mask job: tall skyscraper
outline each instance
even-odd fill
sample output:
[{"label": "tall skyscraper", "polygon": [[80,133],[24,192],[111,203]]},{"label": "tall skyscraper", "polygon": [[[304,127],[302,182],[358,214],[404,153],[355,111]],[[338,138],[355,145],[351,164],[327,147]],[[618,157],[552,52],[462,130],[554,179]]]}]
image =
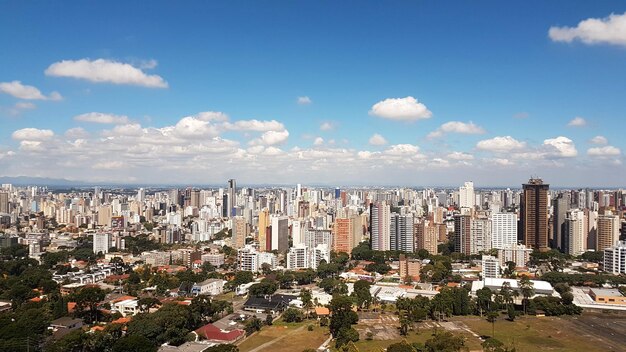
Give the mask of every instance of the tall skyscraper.
[{"label": "tall skyscraper", "polygon": [[235,179],[229,179],[228,182],[227,204],[227,216],[230,217],[235,216],[234,209],[237,204],[236,193],[236,183]]},{"label": "tall skyscraper", "polygon": [[7,192],[0,192],[0,213],[8,213],[10,212],[9,205],[9,193]]},{"label": "tall skyscraper", "polygon": [[436,254],[437,250],[439,231],[438,226],[440,225],[435,224],[428,220],[423,220],[419,222],[414,224],[415,250],[416,252],[421,249],[425,249],[431,254]]},{"label": "tall skyscraper", "polygon": [[601,251],[607,248],[615,246],[619,240],[620,220],[618,216],[614,215],[609,212],[598,216],[597,223],[597,243],[596,250]]},{"label": "tall skyscraper", "polygon": [[277,250],[280,252],[286,252],[289,248],[289,232],[288,217],[284,216],[272,216],[271,219],[271,246],[269,250]]},{"label": "tall skyscraper", "polygon": [[459,208],[469,208],[473,209],[475,206],[475,199],[474,186],[472,181],[468,181],[470,182],[465,182],[465,184],[459,188]]},{"label": "tall skyscraper", "polygon": [[414,242],[413,219],[413,215],[400,215],[396,213],[391,213],[390,220],[390,250],[394,250],[408,252],[414,252]]},{"label": "tall skyscraper", "polygon": [[523,188],[520,212],[521,214],[521,225],[523,237],[523,243],[530,248],[542,251],[548,251],[548,219],[549,215],[548,208],[548,195],[549,185],[543,183],[543,180],[536,178],[532,178],[525,184],[523,184]]},{"label": "tall skyscraper", "polygon": [[390,250],[390,207],[385,201],[372,203],[370,206],[370,237],[372,250],[376,250],[383,251]]},{"label": "tall skyscraper", "polygon": [[564,226],[563,237],[563,242],[562,250],[573,256],[578,256],[585,252],[586,248],[588,231],[587,228],[587,221],[585,217],[584,211],[578,209],[574,209],[567,212]]},{"label": "tall skyscraper", "polygon": [[473,218],[470,223],[470,252],[468,253],[475,255],[481,252],[485,252],[491,249],[491,224],[489,218]]},{"label": "tall skyscraper", "polygon": [[350,254],[352,249],[356,247],[360,243],[362,235],[362,227],[361,218],[358,216],[354,216],[349,218],[337,218],[333,226],[333,237],[332,235],[333,244],[332,249],[336,252],[344,252]]},{"label": "tall skyscraper", "polygon": [[244,247],[246,243],[246,238],[248,234],[248,224],[243,216],[236,216],[232,218],[232,243],[233,247],[239,249]]},{"label": "tall skyscraper", "polygon": [[106,254],[111,246],[111,235],[108,233],[97,233],[93,235],[93,252],[96,254],[101,253]]},{"label": "tall skyscraper", "polygon": [[501,249],[508,245],[517,244],[517,215],[514,213],[495,213],[491,215],[492,225],[492,231],[491,235],[492,243],[492,248]]},{"label": "tall skyscraper", "polygon": [[551,247],[563,251],[569,250],[565,244],[564,231],[567,213],[570,208],[570,195],[561,193],[558,197],[552,200],[553,210],[553,218],[552,225],[553,227],[551,243]]},{"label": "tall skyscraper", "polygon": [[471,252],[471,247],[470,243],[471,239],[471,217],[468,215],[454,215],[454,251],[460,253],[469,255]]},{"label": "tall skyscraper", "polygon": [[268,230],[270,230],[270,222],[269,209],[265,208],[259,212],[258,219],[258,233],[259,251],[267,251],[267,240]]}]

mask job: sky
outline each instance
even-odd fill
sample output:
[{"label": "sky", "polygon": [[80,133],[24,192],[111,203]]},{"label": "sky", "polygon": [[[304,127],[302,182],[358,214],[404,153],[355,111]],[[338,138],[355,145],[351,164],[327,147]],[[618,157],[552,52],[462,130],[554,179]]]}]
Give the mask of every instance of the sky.
[{"label": "sky", "polygon": [[4,1],[0,6],[0,176],[48,177],[82,181],[145,184],[217,184],[234,177],[241,184],[271,184],[453,186],[472,179],[477,187],[516,186],[536,175],[555,187],[614,187],[626,185],[624,122],[626,115],[626,3],[622,1],[324,1]]}]

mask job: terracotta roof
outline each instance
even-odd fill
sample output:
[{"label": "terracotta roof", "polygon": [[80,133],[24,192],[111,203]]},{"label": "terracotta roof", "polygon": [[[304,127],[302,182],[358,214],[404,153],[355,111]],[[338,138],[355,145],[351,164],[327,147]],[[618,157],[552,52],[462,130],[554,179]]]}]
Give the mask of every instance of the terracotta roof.
[{"label": "terracotta roof", "polygon": [[329,315],[330,313],[329,309],[325,307],[315,307],[315,311],[318,316],[321,315]]},{"label": "terracotta roof", "polygon": [[114,303],[120,302],[122,301],[136,299],[136,297],[132,296],[123,296],[111,301]]},{"label": "terracotta roof", "polygon": [[67,305],[68,314],[69,313],[75,312],[74,311],[77,304],[76,302],[68,302]]},{"label": "terracotta roof", "polygon": [[102,326],[94,326],[89,330],[94,331],[102,331],[106,328]]},{"label": "terracotta roof", "polygon": [[201,327],[194,331],[199,335],[199,336],[208,340],[225,341],[229,342],[234,341],[245,334],[245,331],[239,329],[235,330],[229,331],[222,330],[212,324],[208,324]]},{"label": "terracotta roof", "polygon": [[130,322],[131,321],[131,317],[121,317],[113,321],[111,321],[111,324],[126,324]]}]

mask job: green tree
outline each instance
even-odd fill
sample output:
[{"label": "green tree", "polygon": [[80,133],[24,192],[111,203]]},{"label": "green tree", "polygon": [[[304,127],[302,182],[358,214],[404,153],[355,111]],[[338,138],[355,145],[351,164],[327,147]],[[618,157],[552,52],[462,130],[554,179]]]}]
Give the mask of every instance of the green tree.
[{"label": "green tree", "polygon": [[371,282],[364,280],[359,280],[354,283],[354,290],[352,295],[355,297],[356,304],[359,309],[363,308],[368,309],[371,304],[373,300],[370,292]]},{"label": "green tree", "polygon": [[[357,332],[351,327],[358,322],[358,315],[352,310],[353,302],[349,297],[343,296],[335,296],[331,301],[329,307],[331,314],[329,329],[332,335],[336,340],[336,346],[338,347],[350,341],[354,341],[354,332]],[[356,340],[358,340],[358,333],[356,333]]]},{"label": "green tree", "polygon": [[143,336],[132,335],[128,335],[120,339],[113,345],[112,352],[153,352],[157,351],[157,347],[149,340]]},{"label": "green tree", "polygon": [[246,331],[247,335],[250,335],[255,332],[260,330],[262,326],[262,322],[259,318],[254,317],[247,320],[244,325],[244,330]]},{"label": "green tree", "polygon": [[304,320],[304,315],[301,310],[291,307],[286,310],[283,313],[282,317],[283,321],[290,323],[293,322],[300,322]]},{"label": "green tree", "polygon": [[77,311],[84,312],[87,307],[89,311],[90,322],[94,322],[98,320],[98,310],[97,308],[99,303],[104,300],[106,294],[103,290],[97,287],[90,287],[92,286],[81,289],[76,295],[75,298]]},{"label": "green tree", "polygon": [[450,332],[444,331],[439,331],[434,333],[432,337],[426,341],[425,346],[428,352],[455,352],[466,351],[469,349],[465,346],[465,342],[463,337],[454,335]]},{"label": "green tree", "polygon": [[499,313],[495,311],[492,311],[487,314],[487,321],[491,323],[492,325],[492,337],[495,336],[495,321],[496,323],[498,316],[499,318]]},{"label": "green tree", "polygon": [[527,306],[529,298],[533,296],[535,292],[534,288],[534,284],[529,280],[528,276],[524,275],[523,275],[519,281],[519,288],[521,293],[523,297],[523,300],[524,314],[527,314]]},{"label": "green tree", "polygon": [[416,350],[409,344],[405,341],[401,342],[392,344],[387,347],[386,352],[416,352]]},{"label": "green tree", "polygon": [[266,325],[271,326],[273,323],[273,318],[271,314],[267,314],[266,316],[265,323]]}]

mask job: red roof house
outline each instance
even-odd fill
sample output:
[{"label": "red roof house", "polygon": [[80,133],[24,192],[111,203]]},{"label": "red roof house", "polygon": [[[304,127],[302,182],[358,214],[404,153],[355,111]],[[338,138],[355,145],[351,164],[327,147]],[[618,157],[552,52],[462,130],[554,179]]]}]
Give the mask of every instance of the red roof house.
[{"label": "red roof house", "polygon": [[199,337],[208,340],[218,341],[226,343],[231,343],[236,341],[241,338],[245,335],[245,331],[240,329],[230,331],[222,330],[214,325],[209,323],[209,324],[203,326],[194,331]]}]

